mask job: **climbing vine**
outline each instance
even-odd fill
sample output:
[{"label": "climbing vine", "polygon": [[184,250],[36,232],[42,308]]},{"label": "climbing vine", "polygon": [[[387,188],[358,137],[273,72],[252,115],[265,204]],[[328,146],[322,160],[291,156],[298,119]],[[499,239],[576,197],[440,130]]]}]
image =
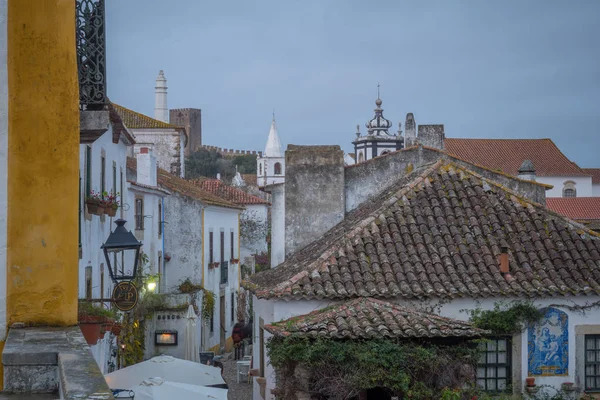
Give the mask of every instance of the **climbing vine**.
[{"label": "climbing vine", "polygon": [[202,319],[209,321],[212,317],[214,312],[215,302],[215,296],[213,292],[204,288],[202,285],[192,283],[190,279],[191,278],[187,278],[182,281],[178,287],[178,290],[182,293],[187,293],[193,296],[195,301],[195,296],[199,291],[203,291],[202,304],[202,308],[200,312]]},{"label": "climbing vine", "polygon": [[[333,400],[353,398],[363,390],[379,387],[388,389],[390,395],[419,399],[439,399],[444,390],[457,388],[474,387],[475,365],[478,353],[475,345],[470,345],[466,342],[444,346],[429,343],[409,342],[398,342],[387,340],[351,340],[341,341],[326,339],[313,340],[293,337],[282,338],[274,336],[267,344],[267,349],[271,363],[277,371],[277,398],[286,399],[294,399],[298,391],[307,392]],[[299,377],[308,374],[308,380],[302,381]],[[461,389],[461,395],[468,396],[467,391]]]},{"label": "climbing vine", "polygon": [[483,310],[478,307],[471,310],[465,310],[470,316],[470,322],[478,328],[488,330],[497,335],[506,335],[516,333],[521,331],[529,324],[534,323],[542,318],[544,314],[542,311],[535,307],[533,303],[529,302],[524,302],[514,301],[509,303],[501,302],[495,303],[493,310]]}]

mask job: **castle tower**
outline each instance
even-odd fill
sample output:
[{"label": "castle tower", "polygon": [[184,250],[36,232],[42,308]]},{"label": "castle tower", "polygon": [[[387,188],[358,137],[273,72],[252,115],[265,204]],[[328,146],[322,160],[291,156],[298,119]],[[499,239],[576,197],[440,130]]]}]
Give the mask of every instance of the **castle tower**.
[{"label": "castle tower", "polygon": [[155,92],[155,103],[154,118],[169,124],[169,112],[167,104],[167,81],[164,75],[163,70],[160,70],[157,79],[156,77]]},{"label": "castle tower", "polygon": [[392,125],[391,121],[386,119],[383,115],[382,102],[378,92],[378,97],[376,101],[375,115],[371,120],[366,123],[367,133],[363,136],[360,132],[360,128],[357,124],[356,140],[353,142],[356,156],[356,162],[359,163],[387,153],[402,149],[404,141],[402,135],[400,123],[397,134],[388,132]]},{"label": "castle tower", "polygon": [[172,125],[181,126],[185,128],[188,138],[187,145],[184,150],[185,157],[187,157],[193,152],[202,146],[202,134],[201,113],[201,109],[191,108],[185,108],[181,109],[170,109],[170,119],[169,121]]},{"label": "castle tower", "polygon": [[272,123],[270,129],[268,138],[263,155],[257,158],[257,182],[259,187],[265,187],[265,186],[284,182],[285,178],[285,160],[277,130],[275,118],[273,114]]}]

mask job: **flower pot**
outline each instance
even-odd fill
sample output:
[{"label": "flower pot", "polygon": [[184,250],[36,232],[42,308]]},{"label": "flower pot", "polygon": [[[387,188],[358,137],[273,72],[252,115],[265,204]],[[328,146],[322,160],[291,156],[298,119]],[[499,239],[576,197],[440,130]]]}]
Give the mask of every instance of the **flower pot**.
[{"label": "flower pot", "polygon": [[117,208],[109,207],[104,209],[105,213],[107,216],[112,217],[116,216]]},{"label": "flower pot", "polygon": [[535,385],[535,378],[531,377],[527,377],[529,378],[526,378],[526,385],[529,387],[534,387]]},{"label": "flower pot", "polygon": [[88,213],[96,215],[101,215],[105,212],[100,202],[92,200],[87,200],[86,203],[88,211]]},{"label": "flower pot", "polygon": [[94,345],[100,340],[102,336],[101,331],[102,327],[102,323],[86,322],[80,322],[79,326],[82,333],[88,345]]}]

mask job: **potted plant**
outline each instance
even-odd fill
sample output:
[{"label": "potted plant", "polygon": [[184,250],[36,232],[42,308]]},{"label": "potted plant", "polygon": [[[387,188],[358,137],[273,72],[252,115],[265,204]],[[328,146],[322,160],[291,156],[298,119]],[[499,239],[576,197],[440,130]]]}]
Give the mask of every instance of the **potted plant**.
[{"label": "potted plant", "polygon": [[111,191],[110,193],[103,192],[103,200],[104,210],[105,214],[110,217],[114,217],[120,205],[118,198],[120,195],[120,193],[115,193]]},{"label": "potted plant", "polygon": [[96,306],[89,302],[80,302],[79,305],[78,315],[79,325],[88,345],[95,345],[102,337],[105,331],[105,327],[110,321],[111,328],[115,317],[115,313],[100,306]]},{"label": "potted plant", "polygon": [[239,259],[234,258],[233,257],[230,261],[231,264],[235,264],[239,263]]},{"label": "potted plant", "polygon": [[526,383],[527,387],[534,387],[535,385],[535,378],[533,377],[527,377],[526,379]]},{"label": "potted plant", "polygon": [[104,210],[102,194],[95,191],[91,191],[90,195],[86,197],[86,204],[88,211],[88,213],[96,215],[102,215],[104,212]]},{"label": "potted plant", "polygon": [[119,336],[120,334],[122,329],[122,325],[119,323],[114,323],[112,326],[111,333],[115,336]]}]

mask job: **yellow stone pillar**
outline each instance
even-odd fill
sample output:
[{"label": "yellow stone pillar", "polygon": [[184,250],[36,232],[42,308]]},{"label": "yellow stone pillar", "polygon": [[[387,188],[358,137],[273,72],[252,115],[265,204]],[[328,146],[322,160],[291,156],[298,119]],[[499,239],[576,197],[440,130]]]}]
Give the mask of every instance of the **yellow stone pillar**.
[{"label": "yellow stone pillar", "polygon": [[8,0],[7,55],[8,94],[7,267],[7,326],[17,321],[30,325],[75,325],[77,321],[78,277],[78,189],[79,125],[78,90],[75,32],[75,0]]}]

